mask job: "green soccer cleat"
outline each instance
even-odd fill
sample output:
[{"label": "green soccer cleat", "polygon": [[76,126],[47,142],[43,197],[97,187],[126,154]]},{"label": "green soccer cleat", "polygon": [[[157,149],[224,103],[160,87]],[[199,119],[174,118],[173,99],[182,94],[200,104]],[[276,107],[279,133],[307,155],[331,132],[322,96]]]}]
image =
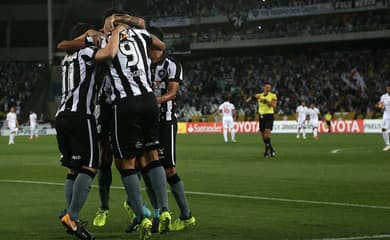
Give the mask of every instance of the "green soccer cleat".
[{"label": "green soccer cleat", "polygon": [[150,240],[152,235],[151,230],[152,226],[152,222],[147,218],[144,218],[139,225],[138,229],[137,229],[139,236],[139,240]]},{"label": "green soccer cleat", "polygon": [[135,214],[131,207],[127,202],[128,201],[124,201],[123,206],[123,207],[126,211],[128,214],[130,220],[133,220],[135,218]]},{"label": "green soccer cleat", "polygon": [[186,227],[193,226],[196,224],[196,219],[192,216],[189,218],[184,220],[179,218],[174,221],[171,226],[171,230],[174,231],[179,231],[185,229]]},{"label": "green soccer cleat", "polygon": [[108,210],[104,210],[99,208],[93,221],[93,226],[99,227],[103,227],[105,225],[106,221],[109,216],[109,212]]},{"label": "green soccer cleat", "polygon": [[167,211],[163,211],[160,215],[160,219],[158,228],[158,232],[161,234],[165,234],[165,233],[169,232],[170,229],[171,217],[170,213]]}]

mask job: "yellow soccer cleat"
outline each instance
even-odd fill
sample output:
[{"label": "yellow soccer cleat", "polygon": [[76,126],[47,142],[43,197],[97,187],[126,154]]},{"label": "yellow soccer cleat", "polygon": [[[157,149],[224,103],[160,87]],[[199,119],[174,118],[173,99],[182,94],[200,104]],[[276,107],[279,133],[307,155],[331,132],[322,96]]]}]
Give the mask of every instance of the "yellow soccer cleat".
[{"label": "yellow soccer cleat", "polygon": [[104,210],[99,208],[93,221],[93,225],[97,227],[101,227],[105,225],[106,221],[109,216],[109,212],[108,210]]},{"label": "yellow soccer cleat", "polygon": [[144,218],[139,225],[137,229],[139,236],[139,240],[150,240],[152,235],[151,230],[152,226],[152,222],[147,218]]},{"label": "yellow soccer cleat", "polygon": [[185,229],[186,227],[193,226],[196,224],[196,219],[192,216],[188,219],[183,220],[179,218],[174,221],[171,226],[171,230],[174,231],[179,231]]},{"label": "yellow soccer cleat", "polygon": [[163,211],[160,215],[160,219],[158,228],[158,232],[161,234],[165,234],[165,233],[169,232],[171,225],[170,227],[171,221],[171,216],[169,212],[167,211]]}]

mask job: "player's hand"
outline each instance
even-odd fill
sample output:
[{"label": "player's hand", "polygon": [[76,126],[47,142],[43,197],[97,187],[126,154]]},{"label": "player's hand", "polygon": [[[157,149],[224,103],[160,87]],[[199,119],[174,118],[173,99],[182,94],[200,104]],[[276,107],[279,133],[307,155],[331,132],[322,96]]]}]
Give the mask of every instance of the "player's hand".
[{"label": "player's hand", "polygon": [[115,31],[119,33],[128,28],[127,27],[127,26],[123,24],[119,24],[115,27],[114,31]]},{"label": "player's hand", "polygon": [[103,29],[104,29],[104,32],[112,32],[115,28],[115,24],[114,26],[115,20],[115,15],[113,15],[106,18]]}]

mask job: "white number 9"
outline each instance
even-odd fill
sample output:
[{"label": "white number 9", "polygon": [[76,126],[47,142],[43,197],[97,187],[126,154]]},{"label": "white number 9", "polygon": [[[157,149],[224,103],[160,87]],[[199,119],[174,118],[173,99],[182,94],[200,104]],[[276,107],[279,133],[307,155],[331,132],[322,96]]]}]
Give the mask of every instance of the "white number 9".
[{"label": "white number 9", "polygon": [[128,41],[123,41],[125,42],[121,42],[119,48],[121,53],[126,56],[128,60],[127,65],[129,67],[137,65],[139,59],[134,42]]}]

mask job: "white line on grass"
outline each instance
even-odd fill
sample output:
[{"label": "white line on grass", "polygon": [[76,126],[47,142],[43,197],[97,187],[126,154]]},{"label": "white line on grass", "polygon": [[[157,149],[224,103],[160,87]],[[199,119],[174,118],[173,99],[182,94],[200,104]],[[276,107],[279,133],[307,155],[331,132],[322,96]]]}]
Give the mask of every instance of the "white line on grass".
[{"label": "white line on grass", "polygon": [[335,149],[331,151],[332,154],[336,154],[342,150],[340,149]]},{"label": "white line on grass", "polygon": [[[349,207],[362,208],[383,209],[390,210],[390,206],[373,205],[365,204],[344,203],[340,202],[317,201],[313,200],[306,200],[283,198],[268,197],[258,196],[252,196],[244,195],[228,194],[218,193],[202,192],[186,191],[187,194],[194,195],[208,196],[217,197],[232,198],[243,199],[262,200],[284,202],[288,202],[309,204],[334,206]],[[0,179],[0,183],[14,183],[29,184],[48,185],[63,186],[63,183],[48,182],[42,181],[20,180]],[[124,189],[123,187],[111,186],[112,189]],[[92,187],[97,188],[97,185],[92,185]]]},{"label": "white line on grass", "polygon": [[353,240],[370,239],[377,239],[386,238],[390,238],[390,234],[383,234],[379,235],[363,236],[347,237],[331,238],[311,239],[314,240]]}]

